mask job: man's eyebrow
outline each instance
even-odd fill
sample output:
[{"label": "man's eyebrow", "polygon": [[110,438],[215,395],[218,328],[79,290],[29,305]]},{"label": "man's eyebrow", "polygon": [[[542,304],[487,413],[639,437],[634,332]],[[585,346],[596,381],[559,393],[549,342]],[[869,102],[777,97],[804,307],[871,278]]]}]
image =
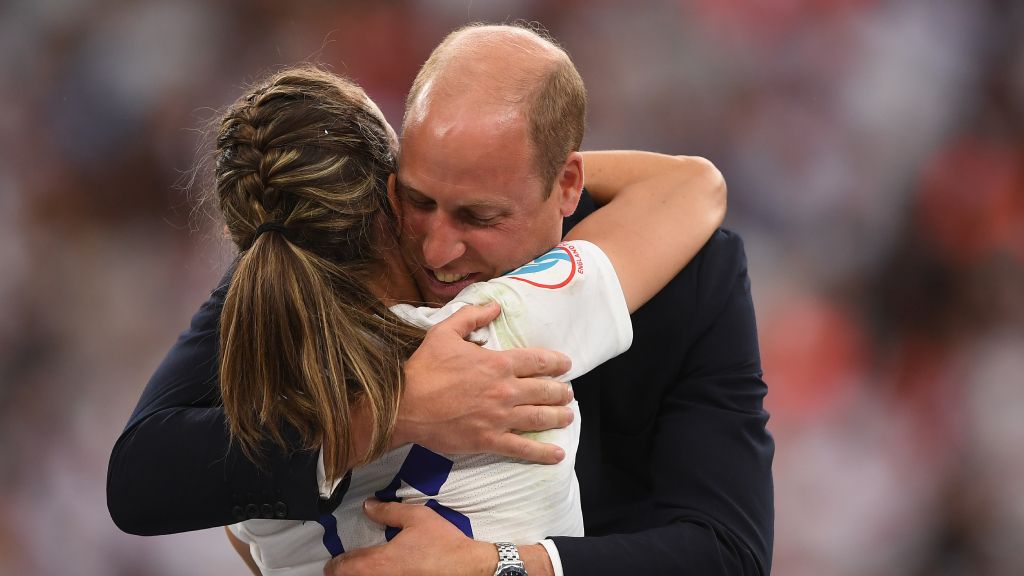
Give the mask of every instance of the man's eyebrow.
[{"label": "man's eyebrow", "polygon": [[396,177],[396,188],[403,191],[412,192],[419,195],[423,196],[423,193],[411,186],[407,183]]},{"label": "man's eyebrow", "polygon": [[504,215],[510,212],[509,207],[502,203],[486,202],[482,201],[476,202],[471,202],[473,201],[458,205],[460,210],[496,212],[496,215]]},{"label": "man's eyebrow", "polygon": [[[498,202],[483,200],[469,200],[467,201],[458,203],[457,208],[461,210],[480,210],[495,211],[498,216],[509,214],[511,211],[511,204],[504,202]],[[426,199],[430,199],[430,197],[421,191],[396,177],[396,190],[402,192],[411,193]]]}]

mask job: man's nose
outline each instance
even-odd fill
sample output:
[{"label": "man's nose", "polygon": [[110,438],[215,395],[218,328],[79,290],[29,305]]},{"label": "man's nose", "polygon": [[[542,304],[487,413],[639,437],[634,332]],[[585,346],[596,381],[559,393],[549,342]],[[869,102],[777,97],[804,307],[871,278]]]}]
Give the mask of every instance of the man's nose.
[{"label": "man's nose", "polygon": [[465,252],[465,245],[458,230],[447,216],[438,212],[431,220],[427,233],[423,239],[422,249],[425,264],[432,269],[440,269],[462,256]]}]

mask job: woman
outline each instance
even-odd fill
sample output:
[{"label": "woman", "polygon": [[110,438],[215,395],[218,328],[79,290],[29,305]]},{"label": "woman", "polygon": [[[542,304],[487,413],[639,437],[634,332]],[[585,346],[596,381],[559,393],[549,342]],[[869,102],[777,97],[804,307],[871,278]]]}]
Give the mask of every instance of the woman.
[{"label": "woman", "polygon": [[[466,304],[498,300],[504,312],[480,337],[489,347],[540,346],[558,349],[574,360],[569,379],[628,349],[632,334],[628,316],[679,271],[717,227],[724,215],[724,187],[716,170],[705,162],[638,153],[587,153],[588,190],[610,203],[576,227],[567,241],[531,263],[500,278],[470,286],[451,303],[438,310],[409,306],[420,298],[396,243],[394,134],[370,100],[353,84],[315,68],[298,68],[273,75],[234,104],[222,122],[217,143],[216,188],[220,207],[240,254],[221,317],[221,388],[232,437],[258,462],[260,445],[268,440],[284,445],[284,426],[296,430],[306,448],[321,448],[325,479],[345,478],[335,500],[317,524],[274,520],[251,520],[232,527],[233,536],[248,544],[262,573],[319,573],[329,556],[390,539],[394,532],[368,522],[359,509],[366,497],[424,503],[475,539],[533,542],[551,534],[582,535],[582,521],[573,463],[579,428],[579,412],[571,427],[547,432],[542,440],[562,445],[567,456],[559,465],[541,466],[490,455],[445,457],[415,445],[389,446],[402,389],[401,365],[428,328]],[[654,226],[665,245],[640,259],[637,232]],[[620,283],[615,270],[629,269],[629,283]]]}]

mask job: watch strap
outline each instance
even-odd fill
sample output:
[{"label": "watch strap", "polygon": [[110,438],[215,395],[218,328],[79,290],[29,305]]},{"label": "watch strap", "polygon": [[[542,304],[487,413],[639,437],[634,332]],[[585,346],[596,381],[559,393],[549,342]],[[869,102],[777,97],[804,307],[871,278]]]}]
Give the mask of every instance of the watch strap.
[{"label": "watch strap", "polygon": [[515,544],[506,542],[495,543],[498,553],[498,563],[495,571],[494,576],[527,576],[524,564],[519,556],[518,549]]}]

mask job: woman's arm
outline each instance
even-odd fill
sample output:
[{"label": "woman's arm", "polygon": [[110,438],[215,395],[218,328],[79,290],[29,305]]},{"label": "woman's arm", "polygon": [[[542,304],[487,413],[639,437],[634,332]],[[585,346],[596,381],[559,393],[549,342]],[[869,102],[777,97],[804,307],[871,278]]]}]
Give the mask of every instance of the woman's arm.
[{"label": "woman's arm", "polygon": [[726,186],[721,174],[713,164],[703,158],[630,151],[584,152],[585,187],[601,208],[585,218],[569,232],[565,240],[582,239],[598,245],[610,259],[616,271],[630,312],[635,311],[666,285],[699,251],[723,221],[726,210]]}]

